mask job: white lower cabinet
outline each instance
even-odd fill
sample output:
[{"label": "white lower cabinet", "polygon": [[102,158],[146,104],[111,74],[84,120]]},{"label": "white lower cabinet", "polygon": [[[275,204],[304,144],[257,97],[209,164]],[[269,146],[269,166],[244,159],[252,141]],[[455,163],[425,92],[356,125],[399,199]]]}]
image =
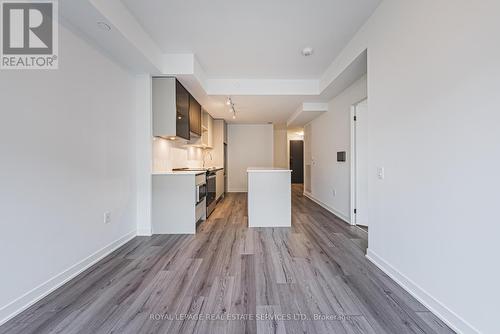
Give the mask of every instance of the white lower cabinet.
[{"label": "white lower cabinet", "polygon": [[197,204],[197,194],[196,185],[200,183],[205,183],[205,172],[198,175],[195,173],[183,173],[165,172],[163,173],[154,173],[152,179],[152,230],[153,234],[195,234],[196,230],[196,223],[201,219],[206,219],[206,202],[204,200]]}]

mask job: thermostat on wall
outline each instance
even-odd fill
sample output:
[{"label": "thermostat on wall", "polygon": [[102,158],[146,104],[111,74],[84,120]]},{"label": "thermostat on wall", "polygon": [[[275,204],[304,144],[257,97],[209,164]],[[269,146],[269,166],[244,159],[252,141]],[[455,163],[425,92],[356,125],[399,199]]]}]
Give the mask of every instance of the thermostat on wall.
[{"label": "thermostat on wall", "polygon": [[346,152],[344,151],[339,151],[341,152],[337,152],[337,161],[340,162],[345,162],[346,160]]}]

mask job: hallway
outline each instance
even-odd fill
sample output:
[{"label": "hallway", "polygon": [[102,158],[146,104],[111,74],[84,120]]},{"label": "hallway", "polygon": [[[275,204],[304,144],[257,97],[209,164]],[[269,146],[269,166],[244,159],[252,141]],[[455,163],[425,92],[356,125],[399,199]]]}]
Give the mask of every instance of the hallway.
[{"label": "hallway", "polygon": [[151,237],[137,237],[68,283],[10,321],[0,328],[1,334],[35,333],[295,333],[453,333],[448,327],[367,260],[364,256],[367,245],[366,233],[343,222],[302,195],[302,187],[294,184],[292,194],[292,228],[247,229],[246,193],[229,193],[206,222],[200,226],[196,236],[178,235],[158,235]]}]

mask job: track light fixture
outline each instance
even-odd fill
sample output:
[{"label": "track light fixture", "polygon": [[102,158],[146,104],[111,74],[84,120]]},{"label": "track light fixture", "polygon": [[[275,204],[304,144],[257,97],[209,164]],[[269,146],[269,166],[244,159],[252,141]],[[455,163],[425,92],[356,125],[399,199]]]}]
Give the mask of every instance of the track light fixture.
[{"label": "track light fixture", "polygon": [[229,106],[229,113],[230,111],[233,115],[232,116],[233,119],[236,119],[236,114],[235,105],[232,100],[231,97],[227,97],[226,101],[226,105]]}]

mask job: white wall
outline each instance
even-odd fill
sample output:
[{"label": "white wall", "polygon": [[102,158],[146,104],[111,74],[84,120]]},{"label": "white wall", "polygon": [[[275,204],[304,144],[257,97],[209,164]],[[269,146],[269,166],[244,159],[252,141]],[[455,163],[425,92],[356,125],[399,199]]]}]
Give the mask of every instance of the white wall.
[{"label": "white wall", "polygon": [[[51,71],[1,71],[0,82],[1,119],[0,124],[0,210],[1,214],[0,259],[3,268],[0,278],[0,322],[7,317],[69,277],[80,269],[111,249],[135,235],[136,227],[135,215],[136,207],[135,177],[134,78],[64,27],[60,27],[60,69]],[[105,211],[111,211],[112,221],[109,225],[102,222]]]},{"label": "white wall", "polygon": [[[498,42],[500,2],[495,0],[472,1],[466,0],[425,0],[415,1],[385,0],[332,65],[323,80],[323,85],[330,81],[329,76],[339,72],[364,49],[368,47],[368,85],[370,128],[369,196],[370,214],[369,257],[461,333],[499,333],[498,310],[500,273],[498,243],[500,228],[495,210],[498,205],[500,182],[500,115],[499,111],[500,101],[500,46]],[[385,180],[379,180],[376,176],[377,167],[385,167]]]},{"label": "white wall", "polygon": [[135,122],[136,184],[137,208],[136,210],[137,234],[143,236],[150,236],[152,233],[151,221],[152,199],[152,180],[151,173],[153,169],[152,152],[152,92],[152,80],[150,74],[144,74],[136,76],[135,85]]},{"label": "white wall", "polygon": [[[311,122],[312,137],[311,154],[315,163],[311,168],[311,196],[327,206],[335,213],[346,221],[350,221],[350,155],[350,107],[354,104],[367,97],[367,79],[365,75],[329,102],[329,110]],[[345,150],[347,154],[347,162],[337,162],[336,152]],[[333,190],[337,193],[334,197]]]},{"label": "white wall", "polygon": [[228,192],[247,192],[247,176],[246,169],[249,167],[273,167],[273,125],[269,124],[262,125],[236,124],[228,124],[228,158]]},{"label": "white wall", "polygon": [[289,141],[292,140],[304,140],[304,136],[303,131],[305,131],[301,128],[302,129],[298,129],[288,130],[287,133],[287,138]]},{"label": "white wall", "polygon": [[289,163],[288,160],[288,142],[286,125],[281,126],[274,125],[274,147],[273,151],[274,159],[274,167],[281,168],[288,168]]},{"label": "white wall", "polygon": [[289,144],[290,140],[304,140],[303,129],[299,128],[287,129],[286,125],[274,125],[274,167],[281,168],[289,168],[290,154],[290,146]]}]

